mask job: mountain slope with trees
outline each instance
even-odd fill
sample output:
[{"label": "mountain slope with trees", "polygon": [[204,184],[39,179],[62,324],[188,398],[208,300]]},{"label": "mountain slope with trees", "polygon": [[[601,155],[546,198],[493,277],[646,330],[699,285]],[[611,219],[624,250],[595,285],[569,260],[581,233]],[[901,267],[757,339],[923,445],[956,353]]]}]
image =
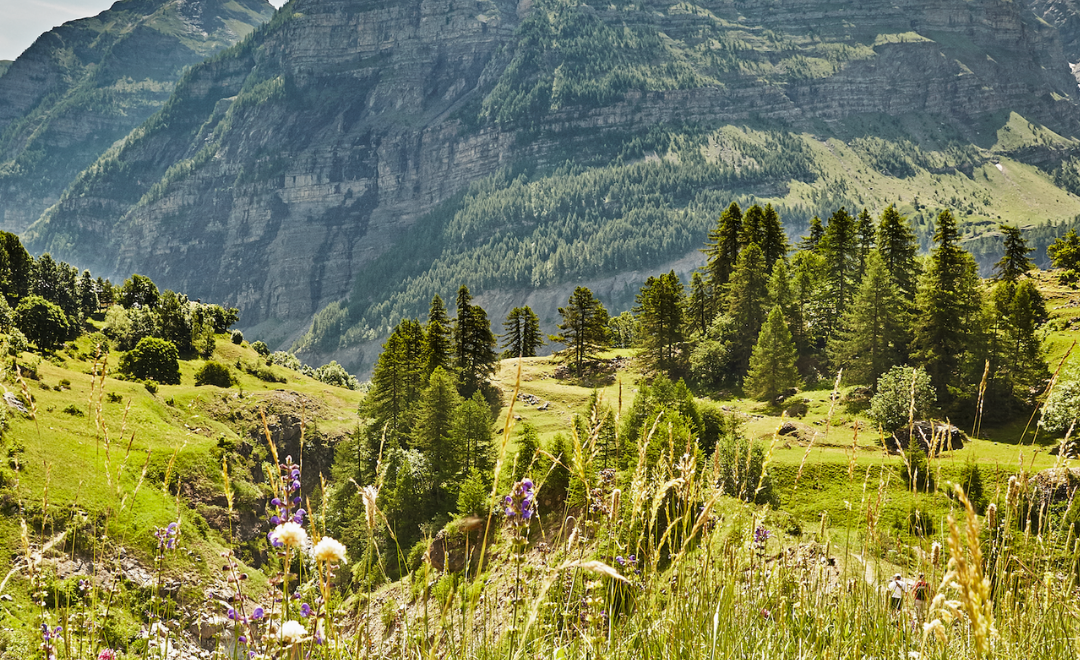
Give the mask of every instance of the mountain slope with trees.
[{"label": "mountain slope with trees", "polygon": [[59,197],[72,180],[116,142],[146,120],[165,103],[184,70],[244,38],[272,15],[273,7],[265,0],[212,0],[193,3],[174,0],[123,0],[96,16],[68,22],[40,36],[21,56],[0,72],[0,229],[20,233]]},{"label": "mountain slope with trees", "polygon": [[[542,308],[525,297],[584,278],[626,277],[628,296],[604,302],[614,311],[629,308],[645,270],[695,255],[707,231],[729,203],[771,202],[797,237],[814,215],[824,217],[843,205],[878,213],[894,202],[909,216],[924,249],[930,244],[930,223],[944,207],[954,210],[968,238],[996,229],[1000,218],[1029,226],[1080,215],[1076,84],[1058,30],[1020,4],[839,3],[570,5],[542,0],[528,8],[503,2],[369,5],[351,0],[294,0],[245,42],[191,70],[164,109],[85,171],[26,235],[34,247],[109,273],[141,272],[200,296],[229,302],[273,341],[364,369],[372,365],[378,344],[402,318],[417,315],[435,294],[448,300],[463,283],[479,296],[500,294],[511,308],[529,303],[547,330],[554,326],[557,302]],[[832,285],[843,293],[833,319],[850,300],[847,264]]]}]

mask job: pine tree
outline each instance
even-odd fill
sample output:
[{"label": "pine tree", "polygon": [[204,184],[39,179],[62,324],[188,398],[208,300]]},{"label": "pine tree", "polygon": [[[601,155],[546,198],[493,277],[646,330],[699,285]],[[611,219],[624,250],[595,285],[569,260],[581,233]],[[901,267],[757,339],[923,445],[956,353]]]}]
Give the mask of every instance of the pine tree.
[{"label": "pine tree", "polygon": [[455,389],[453,377],[438,367],[432,374],[418,404],[416,424],[412,433],[412,446],[423,453],[429,463],[434,482],[433,495],[437,506],[446,499],[446,495],[455,489],[461,466],[459,458],[459,447],[455,446],[451,433],[454,422],[454,414],[463,401]]},{"label": "pine tree", "polygon": [[32,290],[34,267],[34,260],[26,250],[17,236],[11,232],[0,231],[0,293],[4,296],[11,307],[17,306],[19,300],[31,294]]},{"label": "pine tree", "polygon": [[496,340],[490,328],[490,324],[485,309],[471,303],[472,298],[467,287],[463,285],[459,290],[457,298],[457,316],[454,322],[453,338],[458,375],[463,395],[470,396],[482,386],[494,373],[497,357],[495,350]]},{"label": "pine tree", "polygon": [[957,385],[961,377],[961,369],[970,349],[978,344],[971,339],[981,330],[981,314],[982,302],[976,264],[970,254],[958,246],[959,234],[955,219],[947,209],[939,214],[934,235],[936,247],[932,250],[927,271],[921,278],[916,301],[918,313],[914,328],[915,360],[924,367],[942,400],[946,400],[949,386]]},{"label": "pine tree", "polygon": [[575,375],[579,377],[583,374],[584,362],[592,357],[608,345],[607,331],[608,313],[600,301],[596,299],[588,288],[578,286],[572,293],[567,305],[558,309],[562,322],[557,327],[560,332],[550,337],[551,341],[562,344],[567,348],[563,352],[566,359],[573,363]]},{"label": "pine tree", "polygon": [[813,251],[799,250],[792,259],[793,283],[796,299],[799,303],[799,311],[802,321],[802,330],[805,344],[800,348],[808,353],[825,345],[825,318],[827,306],[825,282],[826,264],[823,256]]},{"label": "pine tree", "polygon": [[1080,270],[1080,236],[1071,227],[1068,232],[1054,241],[1047,249],[1047,253],[1054,267],[1070,270]]},{"label": "pine tree", "polygon": [[424,356],[425,370],[425,375],[429,376],[436,368],[440,367],[449,371],[451,367],[451,325],[444,302],[439,295],[435,295],[430,304],[427,324],[425,328]]},{"label": "pine tree", "polygon": [[514,307],[508,314],[504,323],[504,333],[500,336],[505,357],[535,357],[537,348],[544,344],[539,328],[539,319],[529,306]]},{"label": "pine tree", "polygon": [[746,210],[743,215],[739,237],[739,244],[740,250],[745,248],[750,244],[756,244],[760,247],[763,247],[764,239],[765,221],[763,209],[759,205],[755,204]]},{"label": "pine tree", "polygon": [[826,277],[825,282],[828,306],[826,310],[825,333],[828,338],[835,336],[840,330],[840,322],[848,308],[855,289],[858,264],[857,239],[855,220],[842,206],[830,218],[817,250],[826,258]]},{"label": "pine tree", "polygon": [[80,314],[83,319],[89,319],[91,315],[98,312],[99,304],[96,285],[89,270],[84,270],[78,282],[77,289],[77,295]]},{"label": "pine tree", "polygon": [[795,365],[796,351],[792,337],[779,306],[774,306],[762,328],[750,360],[750,367],[744,385],[747,393],[759,399],[774,400],[785,390],[800,385],[798,372]]},{"label": "pine tree", "polygon": [[771,272],[778,260],[786,260],[789,249],[789,243],[779,215],[770,203],[764,208],[762,226],[762,240],[761,245],[765,262],[768,266]]},{"label": "pine tree", "polygon": [[712,292],[714,310],[719,308],[722,303],[723,290],[734,271],[738,256],[742,231],[742,213],[737,203],[733,202],[720,216],[717,227],[708,234],[708,242],[704,251],[707,256],[706,270],[708,274],[707,282]]},{"label": "pine tree", "polygon": [[709,296],[705,281],[699,272],[694,272],[691,279],[690,294],[687,303],[686,316],[688,331],[691,335],[698,334],[703,335],[708,331],[708,327],[711,320]]},{"label": "pine tree", "polygon": [[728,313],[733,319],[736,334],[732,339],[732,357],[737,369],[741,372],[747,368],[753,347],[767,312],[768,290],[768,274],[761,249],[756,244],[752,244],[739,255],[735,271],[731,279],[728,298]]},{"label": "pine tree", "polygon": [[856,219],[855,231],[856,235],[856,246],[858,257],[858,265],[855,277],[855,282],[861,281],[866,271],[868,258],[875,245],[876,233],[873,219],[865,206]]},{"label": "pine tree", "polygon": [[837,337],[829,342],[829,357],[833,367],[843,367],[846,382],[873,385],[881,375],[894,365],[904,363],[907,357],[902,352],[907,343],[904,333],[908,324],[905,316],[897,313],[899,309],[898,292],[878,251],[871,251],[867,261],[867,271],[859,287],[854,300],[843,321],[843,329]]},{"label": "pine tree", "polygon": [[877,242],[878,250],[882,257],[886,268],[900,293],[901,299],[905,301],[914,301],[917,290],[917,285],[920,272],[916,256],[918,252],[918,240],[907,219],[899,214],[894,206],[889,206],[882,214],[878,229]]},{"label": "pine tree", "polygon": [[1035,250],[1029,247],[1019,228],[1015,226],[1000,224],[999,229],[1003,235],[1003,256],[994,266],[994,280],[1015,284],[1019,278],[1033,268],[1034,264],[1027,254]]},{"label": "pine tree", "polygon": [[792,334],[797,348],[804,344],[804,330],[802,316],[802,307],[786,262],[783,258],[778,258],[773,266],[768,286],[768,306],[779,306]]},{"label": "pine tree", "polygon": [[450,435],[452,443],[461,458],[460,469],[464,475],[471,469],[476,469],[484,473],[489,472],[493,464],[491,420],[491,409],[479,391],[458,406],[453,415],[454,420]]},{"label": "pine tree", "polygon": [[662,371],[668,371],[676,367],[681,359],[681,348],[685,338],[684,333],[685,322],[683,317],[684,297],[683,285],[676,273],[672,271],[659,277],[649,277],[636,298],[637,305],[634,311],[640,324],[641,338],[644,349],[642,356],[653,368]]},{"label": "pine tree", "polygon": [[815,215],[810,219],[808,227],[808,234],[801,239],[797,246],[797,250],[812,251],[816,251],[825,232],[822,222],[819,217]]}]

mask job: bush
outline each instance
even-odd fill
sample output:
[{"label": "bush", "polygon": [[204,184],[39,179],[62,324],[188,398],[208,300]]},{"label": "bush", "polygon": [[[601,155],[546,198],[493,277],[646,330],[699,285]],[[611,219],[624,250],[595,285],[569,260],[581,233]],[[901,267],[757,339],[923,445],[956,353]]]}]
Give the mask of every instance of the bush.
[{"label": "bush", "polygon": [[879,378],[876,387],[877,392],[871,399],[867,417],[880,424],[886,433],[890,433],[907,424],[912,403],[912,382],[914,377],[914,419],[921,419],[930,412],[936,400],[936,395],[928,375],[923,369],[906,366],[895,366]]},{"label": "bush", "polygon": [[268,360],[270,364],[277,365],[295,371],[301,371],[304,366],[297,356],[291,353],[283,351],[276,351],[270,356]]},{"label": "bush", "polygon": [[179,354],[175,345],[167,340],[151,337],[145,337],[139,341],[136,346],[121,357],[119,368],[120,373],[132,378],[143,380],[150,379],[165,384],[180,384]]},{"label": "bush", "polygon": [[[753,500],[758,503],[772,502],[775,498],[771,480],[764,470],[764,448],[761,442],[753,442],[744,436],[737,426],[731,425],[717,441],[715,451],[721,477],[719,485],[725,494],[747,501]],[[757,491],[760,483],[761,490]]]},{"label": "bush", "polygon": [[29,343],[26,337],[21,331],[16,328],[12,328],[0,344],[0,354],[6,355],[17,358],[20,354],[29,350]]},{"label": "bush", "polygon": [[61,307],[37,295],[24,298],[15,310],[15,324],[22,333],[41,350],[52,350],[65,340],[70,330],[70,324]]},{"label": "bush", "polygon": [[348,373],[344,368],[335,361],[331,362],[316,369],[313,377],[317,380],[326,384],[353,390],[359,389],[359,384],[356,378]]},{"label": "bush", "polygon": [[209,385],[226,388],[230,387],[234,384],[234,379],[229,369],[226,365],[213,361],[208,361],[195,373],[195,382],[196,386],[200,386]]},{"label": "bush", "polygon": [[233,330],[231,333],[231,342],[236,345],[241,345],[244,339],[243,334],[240,330]]},{"label": "bush", "polygon": [[287,382],[287,378],[278,375],[269,367],[261,364],[249,365],[245,364],[243,368],[247,373],[254,376],[262,381],[272,383],[283,383]]},{"label": "bush", "polygon": [[259,355],[265,357],[270,355],[270,351],[268,346],[261,340],[257,340],[251,344],[251,348]]},{"label": "bush", "polygon": [[484,516],[488,513],[490,497],[490,489],[485,482],[481,472],[473,466],[460,488],[457,503],[457,512],[463,516],[474,515],[480,517]]}]

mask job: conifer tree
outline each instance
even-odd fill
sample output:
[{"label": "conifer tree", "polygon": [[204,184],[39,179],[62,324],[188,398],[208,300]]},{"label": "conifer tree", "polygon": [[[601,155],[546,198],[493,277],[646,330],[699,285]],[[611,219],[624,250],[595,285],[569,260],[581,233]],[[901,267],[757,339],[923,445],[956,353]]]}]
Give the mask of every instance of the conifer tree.
[{"label": "conifer tree", "polygon": [[799,313],[802,320],[802,332],[805,343],[799,348],[808,352],[824,347],[825,311],[827,307],[825,281],[826,265],[824,257],[814,251],[800,250],[792,258],[793,284],[795,297],[799,304]]},{"label": "conifer tree", "polygon": [[768,275],[761,248],[755,244],[751,245],[739,255],[735,271],[731,279],[728,298],[728,313],[735,325],[735,335],[732,339],[732,362],[741,373],[747,368],[752,350],[767,312],[768,290]]},{"label": "conifer tree", "polygon": [[550,337],[551,341],[565,345],[564,355],[574,366],[574,372],[579,378],[583,373],[584,362],[608,346],[607,330],[608,312],[588,288],[578,286],[572,293],[566,306],[557,309],[563,321],[557,327],[560,332]]},{"label": "conifer tree", "polygon": [[882,214],[878,228],[877,241],[878,250],[882,257],[884,264],[899,292],[902,300],[911,301],[915,299],[920,271],[916,257],[918,250],[918,240],[907,219],[899,214],[894,206],[889,206]]},{"label": "conifer tree", "polygon": [[452,361],[451,356],[451,325],[444,302],[439,295],[435,295],[430,304],[427,324],[425,328],[424,356],[425,370],[425,375],[429,376],[437,367],[441,367],[445,370],[450,370]]},{"label": "conifer tree", "polygon": [[825,323],[826,336],[830,338],[836,335],[840,329],[840,322],[850,303],[857,281],[858,259],[856,225],[855,219],[841,206],[830,218],[817,250],[824,256],[826,263],[826,272],[825,285],[827,292],[827,304]]},{"label": "conifer tree", "polygon": [[691,278],[690,293],[687,302],[686,318],[689,335],[697,334],[704,335],[707,331],[711,320],[709,296],[705,281],[699,272],[694,271]]},{"label": "conifer tree", "polygon": [[506,357],[535,357],[537,348],[544,344],[539,325],[539,319],[530,306],[514,307],[508,314],[504,323],[504,333],[500,336]]},{"label": "conifer tree", "polygon": [[819,217],[815,215],[810,220],[808,226],[808,233],[799,242],[796,249],[807,251],[816,251],[825,232],[823,224]]},{"label": "conifer tree", "polygon": [[955,218],[947,209],[939,214],[934,235],[936,246],[931,253],[927,270],[920,280],[916,303],[919,312],[914,327],[915,360],[924,367],[942,400],[946,400],[949,386],[958,384],[965,359],[976,342],[970,341],[981,329],[980,317],[982,302],[976,264],[970,254],[959,247],[959,234]]},{"label": "conifer tree", "polygon": [[1080,270],[1080,236],[1071,227],[1068,232],[1054,241],[1047,249],[1047,253],[1054,267],[1070,270]]},{"label": "conifer tree", "polygon": [[497,361],[496,346],[496,339],[490,328],[490,324],[485,309],[471,303],[472,298],[467,287],[463,285],[459,290],[457,298],[457,316],[453,325],[453,338],[458,375],[463,395],[470,396],[484,384],[494,372]]},{"label": "conifer tree", "polygon": [[756,244],[760,247],[764,248],[764,211],[759,205],[755,204],[746,210],[743,214],[739,238],[739,244],[740,250],[746,248],[750,243]]},{"label": "conifer tree", "polygon": [[804,333],[801,302],[793,285],[793,279],[790,273],[785,259],[779,257],[773,266],[768,286],[768,306],[779,306],[792,334],[797,348],[803,343]]},{"label": "conifer tree", "polygon": [[763,212],[762,228],[762,240],[761,244],[764,260],[771,272],[778,260],[786,261],[789,245],[779,214],[770,203],[766,205]]},{"label": "conifer tree", "polygon": [[1015,284],[1019,278],[1033,268],[1034,264],[1027,254],[1035,250],[1029,247],[1021,232],[1019,227],[1004,224],[1000,224],[999,229],[1003,235],[1003,256],[994,266],[994,279],[999,282],[1003,281]]},{"label": "conifer tree", "polygon": [[858,265],[854,279],[857,284],[862,279],[867,267],[867,260],[875,245],[876,233],[873,219],[868,210],[864,207],[857,217],[855,226],[856,238],[856,246],[858,257]]},{"label": "conifer tree", "polygon": [[454,414],[463,401],[455,389],[453,377],[439,367],[431,375],[427,388],[423,391],[418,404],[416,424],[412,433],[412,446],[423,453],[430,466],[434,482],[433,495],[437,508],[456,487],[456,479],[460,471],[459,448],[455,446],[451,432],[454,422]]},{"label": "conifer tree", "polygon": [[908,343],[904,335],[909,320],[899,310],[898,292],[877,250],[870,252],[867,262],[867,271],[859,287],[854,300],[842,323],[843,331],[828,344],[830,362],[835,367],[843,367],[846,382],[874,385],[881,375],[894,365],[903,364],[906,360],[903,350]]},{"label": "conifer tree", "polygon": [[684,297],[683,285],[676,273],[672,271],[667,274],[647,279],[636,299],[637,305],[634,311],[639,321],[641,335],[640,340],[644,347],[643,356],[653,368],[663,371],[668,371],[676,367],[681,358],[681,349],[685,338],[684,333],[685,322],[683,317]]},{"label": "conifer tree", "polygon": [[708,273],[707,282],[712,292],[714,309],[718,309],[722,303],[723,289],[727,284],[734,270],[739,253],[742,230],[742,212],[737,203],[733,202],[720,216],[717,227],[708,234],[708,242],[704,251],[707,256],[706,269]]},{"label": "conifer tree", "polygon": [[481,393],[477,391],[473,396],[461,403],[454,412],[451,433],[452,444],[456,449],[460,457],[460,470],[464,476],[471,469],[476,469],[485,474],[490,471],[493,464],[492,447],[491,410]]},{"label": "conifer tree", "polygon": [[77,289],[78,302],[80,314],[83,319],[89,319],[90,316],[98,311],[99,306],[99,302],[96,285],[89,270],[84,270],[78,282]]},{"label": "conifer tree", "polygon": [[750,367],[743,387],[748,394],[757,398],[769,400],[776,399],[785,389],[799,386],[800,380],[795,364],[796,350],[792,337],[779,306],[773,307],[762,328],[750,360]]},{"label": "conifer tree", "polygon": [[31,294],[32,290],[34,267],[34,260],[26,250],[17,236],[11,232],[0,231],[0,293],[4,296],[11,307],[17,306],[19,300]]}]

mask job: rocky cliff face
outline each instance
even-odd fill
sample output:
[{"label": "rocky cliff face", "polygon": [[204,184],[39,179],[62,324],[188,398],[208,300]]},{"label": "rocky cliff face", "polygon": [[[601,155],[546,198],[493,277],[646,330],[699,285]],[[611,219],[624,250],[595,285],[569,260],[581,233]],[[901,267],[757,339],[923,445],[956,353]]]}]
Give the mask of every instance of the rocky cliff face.
[{"label": "rocky cliff face", "polygon": [[265,0],[123,0],[96,17],[69,22],[39,37],[17,60],[0,72],[0,229],[21,232],[56,200],[75,176],[164,104],[183,70],[241,39],[271,16],[273,9]]},{"label": "rocky cliff face", "polygon": [[[1023,6],[998,0],[902,0],[826,3],[819,0],[571,5],[529,0],[293,0],[250,40],[187,74],[164,109],[86,171],[26,235],[32,247],[110,274],[141,272],[166,286],[240,307],[244,326],[276,327],[278,342],[294,336],[329,302],[380,293],[365,291],[366,270],[391,248],[416,240],[415,222],[473,183],[507,167],[540,171],[568,160],[586,168],[604,166],[617,156],[596,143],[619,143],[658,126],[769,126],[796,135],[875,137],[875,117],[906,125],[904,139],[943,149],[957,141],[987,149],[1011,112],[1054,130],[1057,142],[1048,146],[1051,161],[1072,149],[1080,130],[1075,84],[1060,32]],[[789,178],[775,177],[734,184],[723,194],[787,194]],[[658,264],[677,256],[659,252],[651,259]]]}]

